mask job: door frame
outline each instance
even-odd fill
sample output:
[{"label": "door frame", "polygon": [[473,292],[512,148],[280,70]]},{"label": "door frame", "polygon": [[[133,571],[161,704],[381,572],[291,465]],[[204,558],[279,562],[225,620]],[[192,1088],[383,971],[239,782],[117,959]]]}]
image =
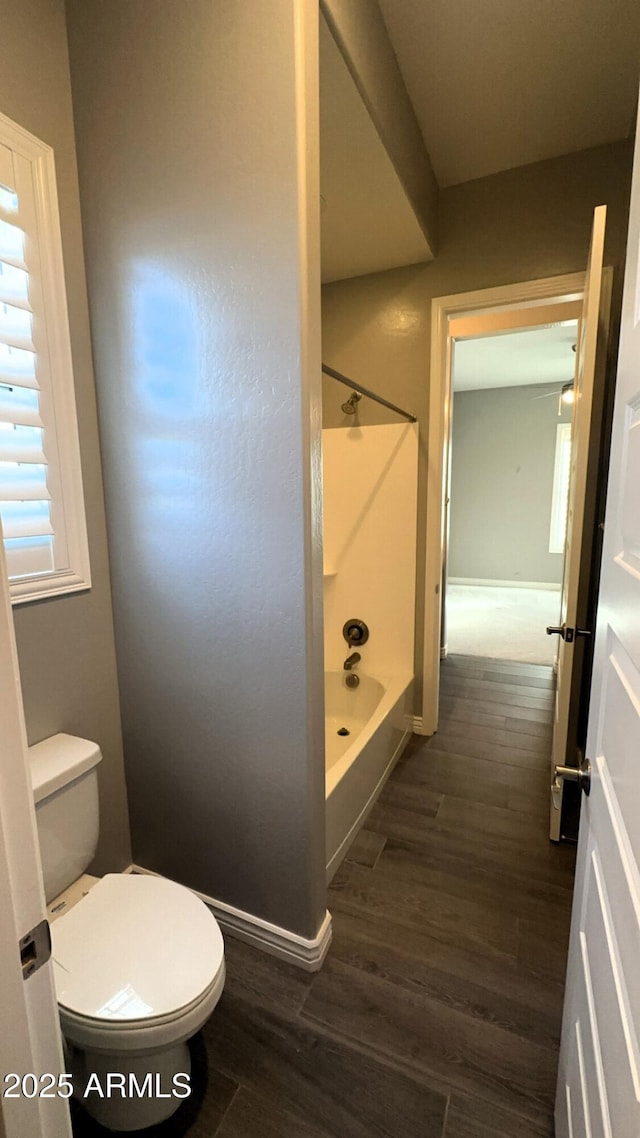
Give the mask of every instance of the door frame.
[{"label": "door frame", "polygon": [[505,314],[513,308],[540,308],[552,304],[582,300],[585,284],[585,271],[433,298],[432,303],[428,440],[428,458],[425,537],[425,586],[422,715],[415,720],[414,732],[428,736],[435,732],[438,724],[443,569],[446,552],[446,476],[451,427],[451,348],[450,321],[464,316],[477,317],[484,312],[502,309]]},{"label": "door frame", "polygon": [[[3,1080],[11,1072],[23,1076],[29,1072],[38,1077],[49,1073],[56,1078],[64,1070],[62,1040],[54,987],[52,961],[45,963],[25,980],[22,971],[18,941],[47,917],[27,750],[27,741],[12,612],[2,533],[0,524],[0,718],[2,725],[0,736],[0,905],[3,911],[0,926],[0,970],[3,982],[3,1021],[5,1030],[0,1033],[0,1093],[11,1088]],[[0,1097],[0,1133],[7,1138],[71,1138],[69,1105],[65,1097],[56,1095],[54,1087],[54,1097]]]}]

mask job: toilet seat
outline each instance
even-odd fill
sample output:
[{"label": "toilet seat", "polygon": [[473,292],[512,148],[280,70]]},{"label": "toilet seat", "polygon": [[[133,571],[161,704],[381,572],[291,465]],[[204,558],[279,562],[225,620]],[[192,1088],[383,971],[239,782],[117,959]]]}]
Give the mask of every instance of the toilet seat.
[{"label": "toilet seat", "polygon": [[63,1025],[104,1035],[138,1036],[138,1029],[147,1035],[151,1030],[160,1039],[172,1024],[172,1037],[183,1019],[185,1027],[217,1003],[224,981],[224,944],[218,923],[202,901],[185,887],[163,878],[131,874],[110,874],[101,879],[85,897],[52,925],[52,951],[56,993]]},{"label": "toilet seat", "polygon": [[59,1005],[60,1021],[63,1034],[66,1041],[93,1053],[105,1052],[114,1055],[137,1053],[150,1054],[178,1044],[191,1038],[210,1017],[223,991],[225,979],[224,962],[211,987],[196,1003],[180,1013],[148,1020],[130,1021],[102,1020],[76,1015]]}]

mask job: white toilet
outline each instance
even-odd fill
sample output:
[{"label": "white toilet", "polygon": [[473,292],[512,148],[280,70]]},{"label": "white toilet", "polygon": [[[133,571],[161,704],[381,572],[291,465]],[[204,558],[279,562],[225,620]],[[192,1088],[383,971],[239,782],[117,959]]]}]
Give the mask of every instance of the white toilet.
[{"label": "white toilet", "polygon": [[28,749],[52,941],[52,953],[57,1000],[75,1096],[99,1123],[117,1132],[140,1129],[168,1118],[180,1105],[187,1093],[190,1064],[187,1042],[207,1020],[220,997],[225,981],[224,944],[217,922],[203,902],[186,888],[161,877],[111,873],[100,879],[84,874],[95,853],[99,829],[97,767],[102,755],[96,743],[60,733]]}]

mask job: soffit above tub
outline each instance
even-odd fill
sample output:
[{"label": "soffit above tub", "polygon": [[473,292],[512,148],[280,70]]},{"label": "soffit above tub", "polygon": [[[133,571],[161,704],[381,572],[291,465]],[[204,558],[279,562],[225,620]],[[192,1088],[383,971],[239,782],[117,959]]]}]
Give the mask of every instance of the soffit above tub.
[{"label": "soffit above tub", "polygon": [[427,242],[390,159],[327,25],[321,17],[320,24],[320,131],[322,279],[324,283],[431,260],[432,256]]},{"label": "soffit above tub", "polygon": [[633,0],[516,0],[378,0],[440,186],[448,186],[534,162],[627,138],[632,130],[637,94],[640,51],[640,4]]},{"label": "soffit above tub", "polygon": [[572,348],[577,336],[577,322],[573,321],[569,323],[455,342],[452,387],[457,392],[504,387],[538,385],[554,383],[560,386],[574,379],[575,355]]}]

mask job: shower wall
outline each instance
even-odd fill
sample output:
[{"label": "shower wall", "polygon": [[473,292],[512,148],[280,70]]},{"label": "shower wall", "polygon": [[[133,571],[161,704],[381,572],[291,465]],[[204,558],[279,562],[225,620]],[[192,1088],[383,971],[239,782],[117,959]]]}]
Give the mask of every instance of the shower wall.
[{"label": "shower wall", "polygon": [[362,618],[370,628],[370,639],[361,649],[363,671],[378,676],[413,675],[418,437],[418,426],[411,424],[323,429],[325,662],[326,670],[340,670],[350,650],[341,634],[347,618]]}]

